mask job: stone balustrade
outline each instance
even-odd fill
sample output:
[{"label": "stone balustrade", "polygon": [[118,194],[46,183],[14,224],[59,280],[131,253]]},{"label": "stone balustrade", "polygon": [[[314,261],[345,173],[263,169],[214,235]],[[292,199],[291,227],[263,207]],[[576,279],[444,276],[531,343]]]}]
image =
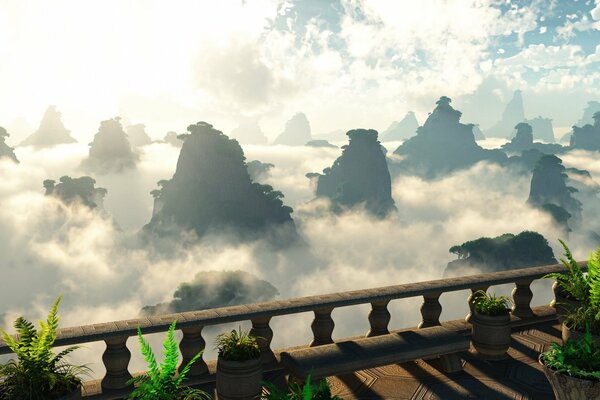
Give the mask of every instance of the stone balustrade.
[{"label": "stone balustrade", "polygon": [[[565,267],[561,264],[552,265],[445,279],[320,295],[197,311],[170,314],[59,329],[55,344],[59,346],[102,341],[106,342],[106,349],[101,358],[107,371],[101,382],[103,392],[128,390],[127,381],[131,376],[128,367],[131,354],[125,343],[128,338],[136,335],[138,326],[147,334],[167,331],[173,320],[177,320],[177,328],[184,333],[180,345],[184,365],[196,354],[205,349],[205,342],[202,336],[202,329],[207,326],[243,321],[252,321],[251,333],[259,337],[263,365],[271,367],[278,362],[270,346],[274,334],[269,324],[273,317],[308,312],[315,313],[311,327],[314,337],[311,346],[333,343],[332,335],[335,325],[330,313],[336,308],[369,303],[372,308],[367,317],[370,325],[367,337],[388,333],[388,326],[391,316],[387,308],[390,301],[398,299],[422,296],[423,301],[421,309],[422,319],[419,328],[439,325],[442,308],[439,298],[443,293],[470,289],[472,294],[467,301],[472,312],[473,293],[479,290],[487,290],[490,286],[514,283],[512,316],[525,320],[534,315],[530,304],[533,294],[530,288],[532,282],[551,272],[565,272]],[[209,373],[205,360],[199,360],[189,373],[190,377],[198,378]],[[0,354],[10,354],[10,349],[0,340]],[[580,262],[582,269],[586,270],[586,262]]]}]

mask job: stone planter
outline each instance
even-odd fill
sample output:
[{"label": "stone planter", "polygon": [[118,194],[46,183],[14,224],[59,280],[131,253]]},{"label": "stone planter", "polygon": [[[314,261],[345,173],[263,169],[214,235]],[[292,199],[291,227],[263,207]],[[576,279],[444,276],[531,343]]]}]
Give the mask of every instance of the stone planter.
[{"label": "stone planter", "polygon": [[487,360],[498,360],[506,358],[506,354],[510,346],[511,338],[510,313],[497,316],[489,316],[474,312],[473,317],[471,321],[472,325],[472,343],[480,357]]},{"label": "stone planter", "polygon": [[562,324],[564,320],[566,315],[568,315],[570,311],[575,309],[579,307],[581,303],[580,301],[567,297],[566,293],[563,289],[559,287],[557,282],[555,282],[552,287],[555,295],[555,299],[550,303],[550,306],[554,307],[556,311],[558,321]]},{"label": "stone planter", "polygon": [[581,379],[557,372],[549,368],[544,364],[543,353],[539,357],[539,362],[542,366],[544,372],[552,388],[557,400],[577,400],[600,399],[600,381]]},{"label": "stone planter", "polygon": [[[562,327],[562,335],[563,345],[568,339],[575,340],[582,340],[584,336],[584,332],[574,330],[569,327],[563,322]],[[592,339],[596,344],[599,348],[600,346],[600,336],[598,335],[592,335]]]},{"label": "stone planter", "polygon": [[217,365],[216,380],[217,398],[221,400],[255,400],[261,393],[262,367],[260,358],[244,361],[231,361],[218,357]]}]

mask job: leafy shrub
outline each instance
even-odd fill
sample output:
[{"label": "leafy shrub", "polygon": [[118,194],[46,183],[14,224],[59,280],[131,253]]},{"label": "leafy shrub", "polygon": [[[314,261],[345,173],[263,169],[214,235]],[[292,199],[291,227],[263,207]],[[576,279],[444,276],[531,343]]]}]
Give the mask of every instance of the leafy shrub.
[{"label": "leafy shrub", "polygon": [[85,366],[78,366],[72,365],[65,361],[64,357],[79,347],[72,346],[65,349],[55,355],[52,350],[56,337],[59,319],[57,312],[61,297],[60,295],[53,305],[48,315],[46,322],[40,321],[40,330],[36,331],[34,325],[22,317],[17,318],[14,324],[18,334],[18,341],[6,332],[0,329],[1,338],[17,356],[17,360],[11,360],[6,364],[0,366],[0,393],[4,398],[13,400],[32,400],[57,398],[69,393],[76,389],[81,380],[78,375],[87,374],[90,370]]},{"label": "leafy shrub", "polygon": [[177,367],[179,355],[177,343],[174,336],[176,320],[170,326],[163,344],[165,358],[162,364],[158,365],[154,354],[148,342],[144,339],[140,328],[138,326],[138,340],[140,344],[142,353],[148,365],[148,370],[146,374],[135,377],[129,380],[129,384],[136,384],[137,386],[128,398],[131,399],[154,400],[158,399],[165,400],[184,400],[211,399],[210,395],[201,390],[182,386],[183,382],[193,363],[197,361],[201,356],[202,352],[200,352],[193,357],[177,376]]},{"label": "leafy shrub", "polygon": [[489,294],[485,292],[480,290],[475,293],[474,306],[475,309],[478,313],[490,316],[506,315],[509,311],[509,306],[512,301],[509,297],[505,296],[497,296],[493,294]]},{"label": "leafy shrub", "polygon": [[311,374],[309,374],[305,383],[303,386],[291,382],[286,392],[280,390],[270,382],[263,382],[263,385],[268,389],[268,394],[263,394],[261,400],[331,400],[343,400],[338,396],[332,396],[330,388],[327,380],[322,379],[317,386],[311,382]]},{"label": "leafy shrub", "polygon": [[552,370],[578,378],[600,380],[600,349],[593,340],[588,326],[582,340],[573,340],[569,339],[563,346],[553,342],[551,349],[543,354],[543,362]]},{"label": "leafy shrub", "polygon": [[260,349],[255,337],[249,335],[249,333],[242,331],[240,327],[237,331],[233,330],[228,333],[223,333],[217,336],[216,342],[216,346],[219,356],[228,361],[244,361],[258,358],[260,355]]}]

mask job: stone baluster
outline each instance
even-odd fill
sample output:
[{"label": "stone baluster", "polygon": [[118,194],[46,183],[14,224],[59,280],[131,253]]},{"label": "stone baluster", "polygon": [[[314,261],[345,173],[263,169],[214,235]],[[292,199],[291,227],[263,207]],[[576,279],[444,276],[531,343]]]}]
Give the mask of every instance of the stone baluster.
[{"label": "stone baluster", "polygon": [[102,356],[103,362],[107,372],[101,382],[103,392],[121,390],[132,387],[126,383],[132,377],[128,370],[128,366],[131,356],[131,354],[126,344],[128,337],[126,336],[108,338],[104,340],[107,346]]},{"label": "stone baluster", "polygon": [[534,315],[530,305],[533,295],[530,286],[533,280],[529,279],[529,280],[516,281],[515,283],[516,285],[512,292],[513,300],[514,304],[512,308],[512,314],[517,317],[522,318],[528,318]]},{"label": "stone baluster", "polygon": [[252,319],[252,328],[250,331],[250,335],[257,337],[257,341],[260,347],[261,355],[261,361],[263,365],[268,365],[276,362],[275,356],[270,346],[273,336],[273,331],[270,327],[271,316],[264,317],[259,317]]},{"label": "stone baluster", "polygon": [[433,326],[437,326],[441,325],[439,320],[442,310],[442,306],[439,300],[442,293],[437,291],[436,293],[432,293],[423,295],[424,300],[420,309],[422,316],[422,320],[420,324],[419,322],[418,328],[424,328]]},{"label": "stone baluster", "polygon": [[376,301],[371,303],[372,308],[369,313],[368,318],[370,325],[370,329],[366,335],[368,337],[380,335],[389,333],[388,326],[391,317],[390,313],[387,308],[388,304],[390,300],[384,300],[380,301]]},{"label": "stone baluster", "polygon": [[[194,326],[181,329],[183,336],[179,346],[182,356],[182,361],[178,370],[181,371],[195,355],[204,350],[206,343],[201,334],[203,327],[201,326]],[[187,378],[195,378],[204,375],[208,373],[208,369],[207,365],[201,355],[192,365],[187,375]]]},{"label": "stone baluster", "polygon": [[313,332],[314,338],[310,346],[317,346],[325,344],[333,343],[332,334],[335,324],[331,317],[331,313],[334,309],[330,307],[328,308],[322,308],[314,310],[315,318],[311,324],[311,328]]},{"label": "stone baluster", "polygon": [[477,287],[471,288],[471,294],[468,299],[468,303],[470,311],[468,315],[464,318],[466,322],[470,322],[474,312],[474,300],[478,297],[474,294],[480,290],[485,292],[490,287],[488,286],[479,286],[481,287]]}]

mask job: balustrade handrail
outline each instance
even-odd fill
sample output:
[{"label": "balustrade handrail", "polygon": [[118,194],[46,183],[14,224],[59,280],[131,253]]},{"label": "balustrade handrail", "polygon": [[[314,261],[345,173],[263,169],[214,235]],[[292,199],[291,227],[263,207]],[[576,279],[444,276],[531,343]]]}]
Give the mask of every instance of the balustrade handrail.
[{"label": "balustrade handrail", "polygon": [[[530,282],[538,279],[551,272],[566,272],[563,264],[550,265],[497,272],[403,284],[367,289],[270,301],[266,302],[196,311],[169,314],[72,327],[58,329],[55,345],[59,346],[92,342],[121,337],[136,336],[138,326],[147,334],[167,331],[173,320],[177,320],[177,328],[182,329],[264,318],[307,312],[323,309],[331,309],[355,305],[390,301],[390,300],[428,295],[517,282]],[[0,354],[8,354],[13,351],[0,339]],[[587,271],[587,261],[579,262],[583,271]]]}]

